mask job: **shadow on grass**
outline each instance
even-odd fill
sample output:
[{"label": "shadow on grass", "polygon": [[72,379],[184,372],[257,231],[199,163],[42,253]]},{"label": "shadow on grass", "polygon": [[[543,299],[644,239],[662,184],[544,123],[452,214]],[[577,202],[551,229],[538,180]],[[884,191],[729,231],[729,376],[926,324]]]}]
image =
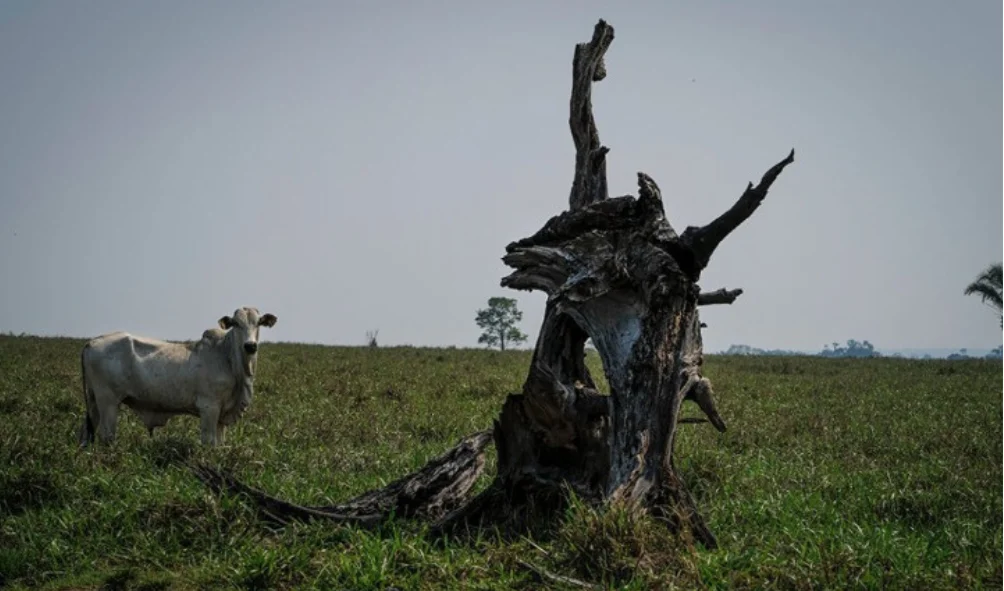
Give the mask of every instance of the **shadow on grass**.
[{"label": "shadow on grass", "polygon": [[148,445],[145,451],[152,463],[158,468],[162,469],[172,466],[184,466],[193,455],[198,444],[190,439],[176,436],[155,437]]},{"label": "shadow on grass", "polygon": [[98,589],[101,591],[163,591],[172,587],[169,580],[157,579],[141,581],[136,572],[131,568],[126,568],[117,571],[107,577]]},{"label": "shadow on grass", "polygon": [[11,516],[42,507],[55,501],[59,498],[59,490],[57,484],[50,474],[29,468],[19,472],[0,474],[0,515],[7,515]]}]

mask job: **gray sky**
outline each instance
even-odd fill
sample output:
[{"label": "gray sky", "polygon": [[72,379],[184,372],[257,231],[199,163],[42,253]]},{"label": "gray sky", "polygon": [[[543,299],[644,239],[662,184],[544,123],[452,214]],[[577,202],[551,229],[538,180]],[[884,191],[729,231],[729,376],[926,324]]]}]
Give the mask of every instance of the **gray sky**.
[{"label": "gray sky", "polygon": [[616,27],[616,39],[607,55],[608,78],[594,88],[594,107],[602,141],[612,149],[607,161],[611,195],[635,193],[636,171],[646,171],[662,185],[667,213],[677,228],[705,223],[729,207],[746,186],[795,146],[796,160],[777,181],[764,206],[720,247],[700,282],[705,289],[744,287],[736,305],[704,310],[706,348],[714,352],[733,343],[812,350],[834,340],[868,339],[878,347],[994,347],[1002,341],[992,310],[961,291],[987,264],[1002,259],[1002,10],[1000,1],[943,1],[575,2],[476,2],[18,1],[0,3],[0,331],[87,336],[120,329],[168,339],[190,339],[242,304],[280,317],[266,339],[361,345],[368,329],[379,329],[381,344],[477,346],[476,310],[497,294],[517,297],[524,312],[523,329],[535,338],[546,296],[499,288],[505,244],[532,233],[566,206],[575,155],[567,124],[573,45],[587,40],[600,16]]}]

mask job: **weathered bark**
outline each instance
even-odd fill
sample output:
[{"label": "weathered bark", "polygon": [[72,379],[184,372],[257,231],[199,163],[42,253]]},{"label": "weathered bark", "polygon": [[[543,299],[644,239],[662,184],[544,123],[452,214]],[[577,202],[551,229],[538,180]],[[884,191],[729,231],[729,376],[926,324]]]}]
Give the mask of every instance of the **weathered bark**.
[{"label": "weathered bark", "polygon": [[596,26],[590,43],[576,45],[573,61],[573,89],[571,94],[569,123],[576,149],[576,159],[575,174],[569,199],[572,210],[608,198],[605,157],[609,149],[601,145],[592,112],[591,94],[592,82],[604,80],[606,73],[603,57],[614,38],[613,28]]},{"label": "weathered bark", "polygon": [[[549,299],[533,359],[522,393],[509,396],[494,430],[499,461],[497,481],[485,497],[505,492],[511,501],[567,485],[585,500],[623,502],[664,514],[682,515],[698,539],[709,547],[716,544],[675,470],[673,451],[681,404],[687,399],[696,403],[720,432],[727,428],[716,408],[710,382],[701,375],[703,353],[697,305],[731,303],[743,292],[720,290],[701,295],[697,282],[716,247],[760,205],[773,181],[793,158],[793,153],[769,170],[756,188],[752,184],[725,214],[703,227],[689,227],[679,236],[665,217],[660,188],[647,174],[638,173],[639,196],[607,197],[605,159],[608,149],[600,145],[591,107],[591,84],[606,77],[603,57],[613,38],[613,29],[601,19],[590,42],[575,47],[570,125],[576,148],[575,174],[567,211],[552,218],[535,235],[510,244],[502,261],[515,270],[501,281],[506,288],[545,291]],[[610,390],[609,397],[598,393],[583,363],[584,342],[590,337],[602,359]],[[461,510],[454,519],[479,519],[476,507]],[[483,501],[481,509],[497,504]]]},{"label": "weathered bark", "polygon": [[466,437],[446,453],[431,460],[420,470],[392,482],[383,488],[368,492],[341,504],[326,506],[302,506],[283,501],[242,483],[228,473],[200,465],[191,467],[196,476],[216,492],[226,491],[232,494],[245,494],[259,509],[264,516],[277,523],[284,524],[291,520],[312,520],[316,519],[367,527],[375,526],[392,515],[401,518],[439,519],[465,502],[471,489],[483,471],[485,450],[492,440],[491,431],[484,431]]}]

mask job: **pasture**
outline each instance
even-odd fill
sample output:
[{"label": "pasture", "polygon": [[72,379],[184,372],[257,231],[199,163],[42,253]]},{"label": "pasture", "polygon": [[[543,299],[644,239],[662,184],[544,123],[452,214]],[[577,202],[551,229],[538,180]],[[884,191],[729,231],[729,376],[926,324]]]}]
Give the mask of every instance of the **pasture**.
[{"label": "pasture", "polygon": [[[0,336],[0,587],[66,589],[326,588],[331,589],[531,589],[546,586],[519,561],[610,588],[950,589],[1000,588],[1002,565],[1002,368],[999,362],[708,356],[705,366],[729,430],[722,435],[706,424],[684,425],[678,445],[677,461],[722,547],[711,553],[668,534],[659,524],[617,513],[599,514],[576,504],[535,537],[503,542],[487,531],[477,539],[436,544],[423,537],[423,523],[391,522],[375,532],[318,523],[272,529],[238,498],[215,496],[176,461],[192,458],[232,469],[245,483],[300,504],[336,503],[410,472],[472,432],[489,427],[507,393],[520,390],[530,352],[405,348],[347,348],[268,343],[261,346],[254,403],[220,449],[201,448],[196,417],[178,417],[151,439],[133,413],[122,410],[116,443],[79,451],[76,438],[83,411],[78,340]],[[599,376],[599,359],[591,354],[589,367]],[[491,451],[483,487],[494,472]],[[701,414],[688,405],[686,416]]]}]

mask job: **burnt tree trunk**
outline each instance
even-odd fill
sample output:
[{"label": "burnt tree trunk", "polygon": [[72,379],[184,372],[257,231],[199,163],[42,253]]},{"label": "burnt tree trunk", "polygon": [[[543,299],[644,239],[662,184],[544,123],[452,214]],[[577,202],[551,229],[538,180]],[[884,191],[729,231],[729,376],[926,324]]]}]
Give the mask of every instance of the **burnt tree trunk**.
[{"label": "burnt tree trunk", "polygon": [[[567,211],[550,219],[536,235],[508,244],[503,261],[514,271],[500,282],[507,288],[544,291],[549,298],[523,392],[507,397],[492,433],[498,454],[498,472],[494,483],[469,503],[465,498],[482,467],[487,434],[473,436],[413,475],[338,507],[301,507],[277,500],[210,469],[201,469],[198,476],[215,488],[244,492],[277,520],[318,518],[363,524],[376,523],[390,514],[438,519],[434,532],[487,521],[511,520],[527,506],[553,507],[565,497],[566,487],[593,503],[622,503],[687,524],[697,539],[709,547],[717,545],[678,475],[673,457],[677,426],[682,423],[680,410],[684,400],[696,403],[714,427],[723,432],[727,427],[716,409],[711,384],[702,374],[703,353],[698,305],[731,304],[743,290],[700,292],[697,282],[718,244],[758,208],[774,180],[794,158],[794,151],[767,171],[757,186],[750,184],[732,207],[710,223],[677,233],[666,218],[660,189],[648,175],[638,172],[638,196],[608,197],[605,159],[609,150],[600,142],[591,107],[591,85],[606,78],[603,58],[615,35],[612,27],[600,19],[589,42],[575,46],[569,123],[576,149],[575,170]],[[600,394],[585,364],[584,345],[591,338],[600,356],[611,392]]]},{"label": "burnt tree trunk", "polygon": [[[743,290],[700,293],[697,281],[718,244],[760,205],[773,181],[793,159],[794,151],[770,169],[756,187],[751,183],[733,207],[711,223],[677,233],[666,218],[660,189],[648,175],[638,173],[639,196],[608,197],[605,160],[608,150],[600,142],[591,107],[591,84],[605,79],[604,55],[614,38],[613,28],[600,20],[590,41],[575,47],[569,124],[576,149],[575,172],[567,211],[549,220],[537,234],[508,245],[503,261],[515,271],[501,281],[506,288],[544,291],[549,299],[523,392],[509,396],[494,429],[499,471],[494,489],[504,491],[510,500],[523,499],[562,486],[570,486],[579,496],[596,501],[623,503],[685,518],[697,538],[712,548],[715,544],[676,471],[672,454],[683,401],[695,401],[719,431],[726,427],[715,407],[711,385],[701,374],[702,346],[698,305],[733,302]],[[599,394],[584,363],[584,343],[590,337],[603,361],[610,395]],[[471,519],[471,512],[463,509],[455,518]]]}]

